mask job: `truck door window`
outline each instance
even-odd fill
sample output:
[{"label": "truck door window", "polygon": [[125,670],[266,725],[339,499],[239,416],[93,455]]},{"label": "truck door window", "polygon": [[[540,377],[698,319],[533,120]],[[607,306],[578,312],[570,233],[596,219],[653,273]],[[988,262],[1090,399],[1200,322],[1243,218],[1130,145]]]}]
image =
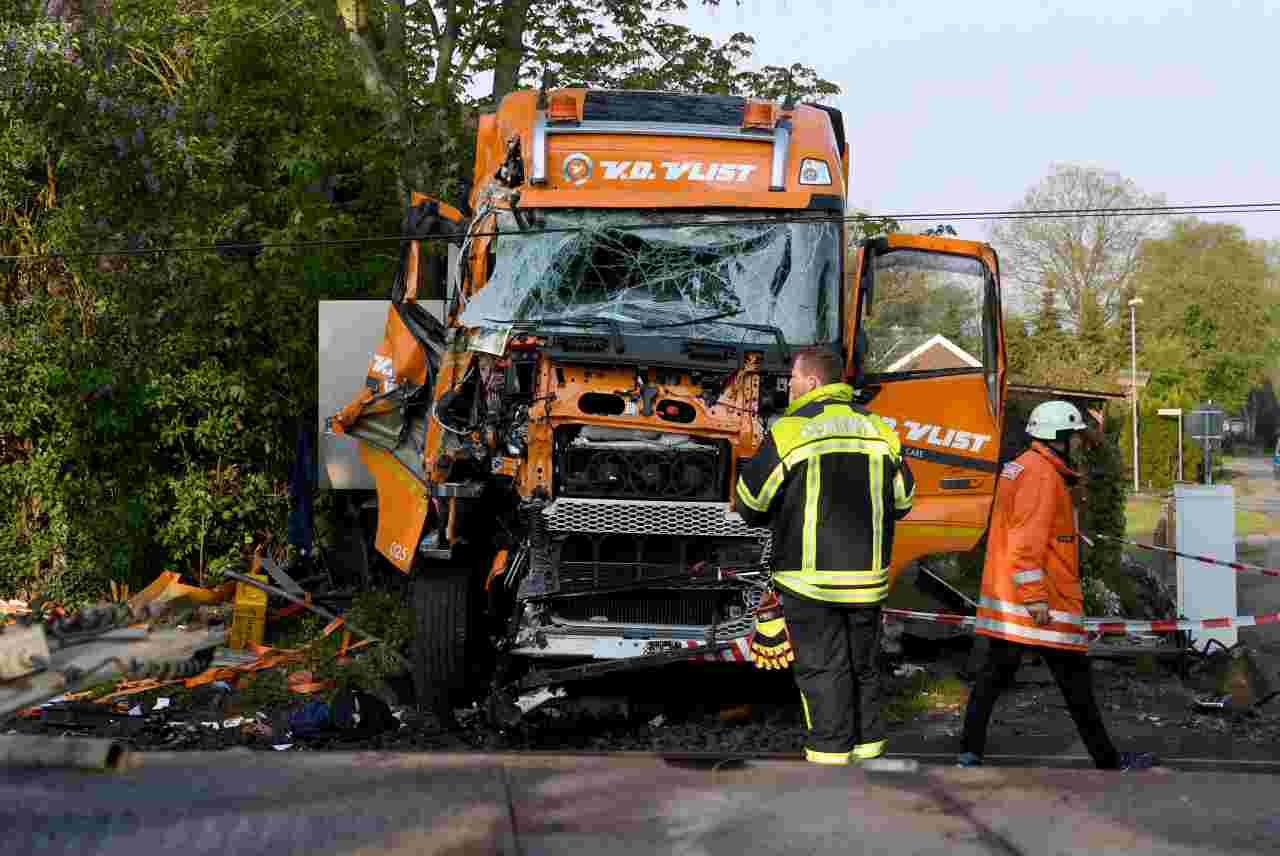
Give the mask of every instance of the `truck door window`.
[{"label": "truck door window", "polygon": [[902,249],[874,255],[874,289],[870,314],[864,307],[862,329],[866,337],[865,373],[869,379],[948,374],[993,372],[997,345],[994,321],[994,287],[984,265],[977,258],[917,250]]}]

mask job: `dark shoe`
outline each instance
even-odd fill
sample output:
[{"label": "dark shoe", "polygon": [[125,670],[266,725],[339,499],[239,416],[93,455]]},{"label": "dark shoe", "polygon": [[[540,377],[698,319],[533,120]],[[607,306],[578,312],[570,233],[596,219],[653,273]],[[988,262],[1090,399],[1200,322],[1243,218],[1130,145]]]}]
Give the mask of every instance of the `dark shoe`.
[{"label": "dark shoe", "polygon": [[1152,753],[1138,752],[1120,752],[1118,770],[1125,771],[1133,769],[1149,769],[1157,764],[1157,759]]},{"label": "dark shoe", "polygon": [[976,767],[984,765],[981,757],[971,752],[964,752],[958,756],[956,767]]}]

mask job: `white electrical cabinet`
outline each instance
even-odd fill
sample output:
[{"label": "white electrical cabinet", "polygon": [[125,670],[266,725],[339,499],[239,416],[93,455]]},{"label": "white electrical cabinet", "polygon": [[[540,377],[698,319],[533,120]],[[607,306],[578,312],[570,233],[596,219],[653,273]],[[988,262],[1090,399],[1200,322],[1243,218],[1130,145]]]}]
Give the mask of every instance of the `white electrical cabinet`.
[{"label": "white electrical cabinet", "polygon": [[[1228,485],[1201,485],[1179,484],[1175,486],[1176,532],[1176,551],[1203,556],[1226,562],[1236,561],[1234,488]],[[1236,616],[1238,574],[1234,569],[1178,556],[1176,561],[1178,612],[1191,620]],[[1199,646],[1214,638],[1228,647],[1237,643],[1238,630],[1234,627],[1193,630],[1191,640]]]}]

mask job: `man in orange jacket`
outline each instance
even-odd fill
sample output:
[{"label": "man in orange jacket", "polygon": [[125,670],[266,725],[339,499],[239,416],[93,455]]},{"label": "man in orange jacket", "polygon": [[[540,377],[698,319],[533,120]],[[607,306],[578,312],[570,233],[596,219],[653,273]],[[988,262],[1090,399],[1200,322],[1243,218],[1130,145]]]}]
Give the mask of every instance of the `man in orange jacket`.
[{"label": "man in orange jacket", "polygon": [[1066,401],[1048,401],[1034,408],[1027,425],[1032,447],[1004,466],[999,479],[989,533],[975,633],[989,638],[987,657],[974,682],[967,707],[959,766],[981,765],[989,719],[998,696],[1011,682],[1029,645],[1036,647],[1055,677],[1082,738],[1098,769],[1149,768],[1156,760],[1148,753],[1117,752],[1108,735],[1094,696],[1084,620],[1076,522],[1070,490],[1080,477],[1071,469],[1072,451],[1085,424],[1078,409]]}]

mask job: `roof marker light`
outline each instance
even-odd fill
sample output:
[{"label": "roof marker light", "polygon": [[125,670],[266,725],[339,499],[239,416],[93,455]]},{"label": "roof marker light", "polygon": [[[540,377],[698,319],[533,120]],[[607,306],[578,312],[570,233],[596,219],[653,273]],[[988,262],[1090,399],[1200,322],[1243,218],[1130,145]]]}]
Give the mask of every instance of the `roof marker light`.
[{"label": "roof marker light", "polygon": [[575,122],[579,121],[577,101],[572,95],[565,93],[558,93],[551,96],[549,103],[548,120],[554,122]]},{"label": "roof marker light", "polygon": [[777,115],[776,105],[770,101],[754,99],[749,99],[746,104],[743,123],[743,128],[772,129],[776,123]]}]

